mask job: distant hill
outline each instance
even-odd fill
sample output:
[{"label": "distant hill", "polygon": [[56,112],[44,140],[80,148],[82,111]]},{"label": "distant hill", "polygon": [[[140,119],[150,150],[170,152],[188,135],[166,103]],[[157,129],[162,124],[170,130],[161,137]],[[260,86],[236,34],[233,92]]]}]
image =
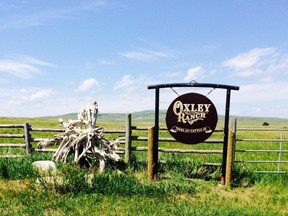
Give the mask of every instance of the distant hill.
[{"label": "distant hill", "polygon": [[[98,121],[109,122],[121,122],[125,121],[126,117],[126,114],[124,113],[99,113],[97,119]],[[146,122],[144,123],[150,122],[154,122],[154,111],[150,110],[146,111],[135,112],[131,113],[132,117],[132,121],[139,122]],[[62,118],[67,120],[70,119],[77,119],[77,113],[71,113],[62,115],[54,116],[46,116],[41,118],[46,118],[55,119]],[[161,121],[164,121],[166,113],[166,111],[161,111],[159,112]]]},{"label": "distant hill", "polygon": [[230,118],[236,118],[237,120],[237,125],[241,127],[241,125],[246,126],[262,126],[264,122],[268,123],[270,127],[288,127],[288,119],[283,118],[267,117],[261,117],[243,116],[233,116]]},{"label": "distant hill", "polygon": [[[288,127],[288,119],[268,117],[261,117],[241,116],[230,116],[230,118],[236,118],[237,120],[237,125],[241,127],[242,126],[262,126],[264,122],[267,122],[270,126],[275,127],[275,126],[284,127]],[[132,117],[132,122],[145,123],[153,123],[154,121],[154,110],[147,110],[145,111],[135,112],[131,113]],[[125,122],[126,116],[126,114],[122,113],[99,113],[98,116],[98,121],[101,122]],[[77,113],[69,113],[69,114],[54,116],[47,116],[42,118],[46,118],[55,119],[62,118],[67,120],[70,119],[77,119]],[[165,123],[166,111],[164,110],[160,110],[159,113],[159,117],[160,123]],[[219,114],[218,125],[224,125],[224,116]]]}]

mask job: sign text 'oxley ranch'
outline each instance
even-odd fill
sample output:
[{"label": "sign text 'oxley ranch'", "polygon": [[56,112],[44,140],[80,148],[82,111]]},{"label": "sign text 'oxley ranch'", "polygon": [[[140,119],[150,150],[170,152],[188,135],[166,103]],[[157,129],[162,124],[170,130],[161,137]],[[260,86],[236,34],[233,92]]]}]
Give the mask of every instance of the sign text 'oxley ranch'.
[{"label": "sign text 'oxley ranch'", "polygon": [[202,142],[212,135],[217,123],[218,118],[216,109],[213,103],[206,97],[202,95],[195,93],[189,93],[180,96],[175,99],[170,105],[168,109],[166,117],[166,121],[167,127],[170,133],[177,141],[182,142],[188,144],[194,144]]},{"label": "sign text 'oxley ranch'", "polygon": [[192,125],[195,121],[202,120],[206,118],[206,114],[209,113],[209,109],[211,105],[212,104],[184,104],[180,101],[176,101],[173,106],[173,111],[175,115],[177,115],[178,122],[187,123],[187,122]]}]

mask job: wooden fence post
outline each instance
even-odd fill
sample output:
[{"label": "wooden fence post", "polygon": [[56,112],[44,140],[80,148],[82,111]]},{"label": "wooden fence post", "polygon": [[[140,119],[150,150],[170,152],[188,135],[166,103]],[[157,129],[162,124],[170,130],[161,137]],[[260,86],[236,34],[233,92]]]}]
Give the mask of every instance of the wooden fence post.
[{"label": "wooden fence post", "polygon": [[155,151],[158,151],[158,149],[155,149],[154,142],[155,136],[154,138],[154,133],[155,127],[153,127],[148,129],[148,178],[150,181],[155,180],[157,180],[157,161]]},{"label": "wooden fence post", "polygon": [[131,125],[131,114],[127,114],[126,117],[126,124],[125,141],[125,160],[124,160],[126,164],[130,162],[131,158],[131,136],[132,132]]},{"label": "wooden fence post", "polygon": [[231,126],[229,132],[228,140],[227,153],[226,171],[225,174],[225,185],[229,186],[231,184],[232,180],[232,175],[234,160],[235,146],[235,142],[236,124],[236,120],[235,118],[231,124]]},{"label": "wooden fence post", "polygon": [[30,142],[30,136],[31,138],[30,131],[30,124],[28,123],[24,123],[24,137],[26,145],[26,150],[27,154],[31,154],[32,152],[32,146]]}]

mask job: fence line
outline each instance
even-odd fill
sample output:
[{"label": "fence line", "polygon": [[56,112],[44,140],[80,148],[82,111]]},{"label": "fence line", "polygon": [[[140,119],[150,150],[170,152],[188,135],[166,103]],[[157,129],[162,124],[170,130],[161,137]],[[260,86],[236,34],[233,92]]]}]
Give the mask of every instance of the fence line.
[{"label": "fence line", "polygon": [[[230,154],[227,153],[227,161],[225,181],[229,184],[231,181],[234,162],[238,163],[257,164],[277,164],[277,170],[257,170],[258,173],[288,173],[287,165],[285,170],[281,169],[282,164],[288,164],[288,156],[284,159],[283,155],[288,153],[288,147],[284,147],[283,145],[288,143],[288,139],[284,139],[284,132],[288,132],[288,128],[236,128],[236,120],[234,127],[232,123],[229,133],[228,142],[233,144],[229,144],[232,149],[229,150]],[[130,113],[126,117],[125,129],[121,130],[108,130],[104,129],[103,134],[116,134],[121,143],[126,145],[115,152],[119,154],[124,154],[124,160],[127,164],[131,159],[132,151],[147,152],[148,158],[148,163],[153,161],[153,154],[149,153],[149,148],[154,148],[149,145],[149,128],[140,126],[132,126]],[[0,124],[0,129],[18,129],[24,131],[18,134],[14,133],[8,134],[9,133],[0,134],[0,138],[23,140],[19,143],[0,143],[0,148],[17,148],[25,150],[26,154],[30,154],[34,152],[54,153],[57,149],[53,148],[41,149],[33,148],[31,142],[39,142],[50,138],[35,137],[35,134],[30,132],[38,132],[61,133],[65,132],[65,129],[45,128],[34,128],[28,123],[23,124],[5,124],[7,125]],[[164,148],[158,147],[158,152],[169,153],[203,154],[209,154],[223,155],[223,150],[180,149],[172,148]],[[279,138],[255,139],[239,137],[237,133],[242,131],[249,131],[253,132],[266,131],[275,133],[280,132]],[[273,160],[269,159],[265,160],[261,159],[237,159],[235,156],[241,153],[249,155],[249,153],[259,153],[259,155],[263,153],[273,153],[278,154],[277,160]],[[265,149],[266,147],[259,149],[238,149],[237,146],[242,143],[255,143],[257,142],[262,144],[273,143],[279,143],[278,149]],[[202,143],[204,144],[224,144],[224,136],[223,139],[208,139]],[[158,137],[158,142],[177,142],[174,138]],[[144,142],[148,143],[148,146],[133,146],[133,142]],[[8,158],[20,157],[20,155],[10,154],[8,155],[0,155],[0,157],[10,157]],[[143,135],[139,136],[132,133],[135,131],[142,131],[142,133],[147,132],[147,136]],[[207,165],[220,166],[222,163],[204,163]],[[160,131],[167,131],[168,128],[160,127]],[[223,133],[223,129],[217,129],[215,132]],[[148,170],[156,171],[152,168],[148,165]],[[151,178],[156,176],[153,174],[149,174]]]},{"label": "fence line", "polygon": [[288,149],[283,149],[283,143],[288,143],[288,139],[284,139],[284,132],[288,132],[288,128],[238,128],[237,131],[250,131],[254,132],[261,131],[280,132],[280,135],[278,139],[263,139],[235,138],[238,143],[244,142],[248,142],[252,143],[254,142],[269,143],[279,143],[279,148],[277,149],[246,149],[235,149],[235,152],[244,153],[274,153],[278,153],[278,160],[245,160],[241,159],[239,160],[235,160],[236,163],[241,163],[260,164],[260,163],[267,164],[278,164],[277,169],[278,170],[258,170],[254,172],[263,173],[287,173],[288,171],[288,170],[281,170],[281,164],[287,164],[288,162],[287,160],[282,160],[282,154],[284,153],[288,153]]},{"label": "fence line", "polygon": [[[27,123],[26,123],[22,125],[18,124],[9,124],[5,125],[1,124],[0,127],[0,128],[19,129],[23,129],[23,134],[0,134],[0,138],[4,138],[23,139],[25,143],[4,143],[0,144],[0,148],[17,148],[26,149],[26,153],[30,154],[31,152],[29,148],[31,147],[30,144],[29,138],[30,136],[28,132],[27,134],[28,127]],[[6,157],[11,158],[20,157],[20,155],[0,155],[0,157]]]},{"label": "fence line", "polygon": [[[233,162],[239,163],[256,164],[278,164],[277,170],[270,171],[261,170],[256,172],[267,173],[279,173],[288,172],[281,170],[281,164],[288,164],[287,156],[285,159],[283,155],[288,153],[288,147],[282,147],[288,143],[288,139],[284,139],[284,132],[288,132],[287,128],[235,128],[236,139],[235,137],[236,146],[233,157],[237,158]],[[43,140],[47,140],[48,138],[35,137],[31,132],[47,132],[58,133],[65,132],[65,129],[45,128],[35,128],[26,122],[25,124],[0,124],[0,128],[5,129],[18,129],[24,131],[20,133],[0,134],[0,138],[13,139],[18,139],[20,143],[0,143],[0,148],[17,148],[26,150],[27,155],[33,152],[54,152],[57,150],[52,148],[46,149],[42,149],[32,148],[31,142],[39,142]],[[108,130],[104,129],[104,134],[117,134],[122,144],[126,144],[124,147],[120,147],[117,153],[121,154],[125,154],[125,162],[129,163],[133,151],[147,152],[148,148],[147,145],[143,146],[133,146],[133,142],[148,142],[148,136],[137,136],[132,133],[136,131],[148,132],[149,127],[136,126],[132,126],[131,121],[131,114],[126,115],[126,122],[125,129],[119,130]],[[246,131],[257,132],[261,131],[280,132],[279,138],[275,139],[268,138],[266,139],[254,139],[237,136],[237,133],[242,131]],[[201,154],[222,154],[223,150],[206,150],[184,149],[158,148],[158,152],[169,153],[178,153]],[[268,159],[269,160],[257,159],[242,159],[236,156],[241,153],[242,154],[257,153],[261,154],[268,153],[273,153],[278,154],[278,158],[274,160]],[[264,145],[262,149],[240,149],[238,144],[245,143],[279,143],[278,147],[273,149],[266,149]],[[208,139],[203,143],[216,144],[223,144],[223,139]],[[176,142],[175,138],[159,137],[159,142]],[[1,155],[0,157],[17,157],[20,155]],[[163,127],[159,127],[161,131],[166,131],[167,129]],[[214,132],[223,132],[223,130],[217,130]]]},{"label": "fence line", "polygon": [[[18,134],[0,134],[0,138],[17,138],[24,139],[23,143],[12,144],[8,143],[0,143],[0,148],[26,148],[26,153],[39,152],[54,152],[57,150],[52,148],[44,149],[37,149],[32,147],[31,142],[39,142],[50,138],[33,137],[32,132],[46,132],[61,133],[65,132],[65,129],[45,128],[36,128],[32,127],[28,122],[24,124],[5,124],[7,125],[0,124],[0,128],[11,128],[22,129],[24,133]],[[148,127],[136,126],[132,126],[131,121],[131,114],[126,114],[126,122],[125,129],[121,130],[108,130],[104,129],[103,134],[119,134],[118,138],[122,144],[125,144],[125,147],[120,147],[116,153],[125,154],[125,162],[130,162],[131,158],[132,151],[147,151],[148,149],[147,145],[140,147],[132,146],[132,143],[136,141],[139,142],[148,142],[148,136],[139,136],[133,135],[133,131],[144,131],[148,133]],[[183,149],[159,148],[159,152],[170,153],[181,153],[204,154],[222,154],[223,150],[205,150]],[[223,139],[208,139],[203,143],[216,144],[223,144]],[[159,142],[178,142],[173,138],[159,137]],[[161,126],[160,131],[167,131],[167,128]],[[223,129],[218,129],[214,132],[223,132]],[[6,155],[7,157],[11,157],[11,155]]]}]

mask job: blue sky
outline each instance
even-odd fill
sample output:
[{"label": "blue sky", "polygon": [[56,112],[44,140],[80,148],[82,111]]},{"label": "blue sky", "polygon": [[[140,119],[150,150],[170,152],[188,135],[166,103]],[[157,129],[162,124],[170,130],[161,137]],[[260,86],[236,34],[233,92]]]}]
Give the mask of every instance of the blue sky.
[{"label": "blue sky", "polygon": [[[0,116],[32,117],[63,114],[80,111],[81,107],[96,100],[102,113],[112,112],[123,113],[154,109],[154,91],[146,88],[151,84],[189,82],[193,80],[200,83],[214,83],[240,86],[240,91],[232,91],[231,115],[281,117],[288,118],[288,2],[284,0],[221,0],[198,1],[190,0],[170,1],[134,0],[51,0],[47,1],[31,0],[0,0]],[[208,96],[214,103],[219,114],[224,114],[225,91],[217,89],[208,94],[211,89],[186,88],[182,89],[173,89],[179,94],[190,92],[197,92]],[[171,89],[160,90],[160,109],[167,109],[169,105],[177,96]]]}]

